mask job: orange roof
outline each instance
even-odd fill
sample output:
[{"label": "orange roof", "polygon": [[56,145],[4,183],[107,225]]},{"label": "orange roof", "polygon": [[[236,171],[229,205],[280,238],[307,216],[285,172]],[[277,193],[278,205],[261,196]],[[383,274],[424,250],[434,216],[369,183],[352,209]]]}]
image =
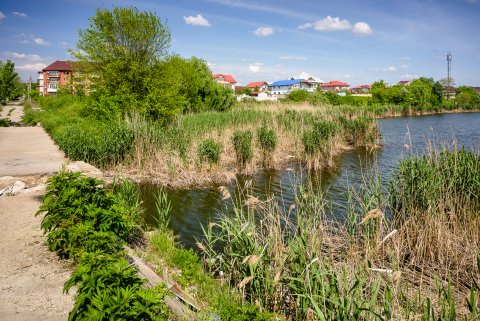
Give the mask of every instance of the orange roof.
[{"label": "orange roof", "polygon": [[213,78],[217,79],[218,78],[223,78],[225,81],[230,83],[233,84],[237,83],[237,82],[234,77],[228,74],[213,74]]},{"label": "orange roof", "polygon": [[340,81],[336,80],[330,82],[322,84],[322,87],[349,87],[350,85]]},{"label": "orange roof", "polygon": [[249,88],[254,88],[258,87],[259,88],[264,85],[268,85],[268,83],[264,81],[259,81],[261,82],[251,82],[245,86]]}]

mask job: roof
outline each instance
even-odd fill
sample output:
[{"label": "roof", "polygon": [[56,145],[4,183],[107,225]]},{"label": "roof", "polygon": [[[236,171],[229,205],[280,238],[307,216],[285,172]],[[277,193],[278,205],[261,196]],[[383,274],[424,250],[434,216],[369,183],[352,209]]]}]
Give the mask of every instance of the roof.
[{"label": "roof", "polygon": [[361,85],[357,86],[352,88],[353,89],[371,89],[371,86],[369,85]]},{"label": "roof", "polygon": [[322,87],[348,87],[351,86],[343,82],[336,80],[322,84]]},{"label": "roof", "polygon": [[408,80],[401,80],[403,81],[399,81],[398,84],[402,84],[403,85],[408,84],[412,81]]},{"label": "roof", "polygon": [[213,78],[217,79],[218,78],[223,78],[225,81],[230,83],[233,84],[237,83],[236,79],[231,75],[227,74],[213,74]]},{"label": "roof", "polygon": [[292,85],[303,82],[305,80],[301,79],[293,79],[291,80],[283,80],[275,82],[269,85],[269,87],[278,86],[287,86]]},{"label": "roof", "polygon": [[267,85],[269,84],[265,81],[262,81],[258,82],[251,82],[245,86],[249,88],[254,88],[264,86],[262,85]]},{"label": "roof", "polygon": [[71,61],[65,61],[57,60],[43,69],[42,71],[73,71],[73,62]]}]

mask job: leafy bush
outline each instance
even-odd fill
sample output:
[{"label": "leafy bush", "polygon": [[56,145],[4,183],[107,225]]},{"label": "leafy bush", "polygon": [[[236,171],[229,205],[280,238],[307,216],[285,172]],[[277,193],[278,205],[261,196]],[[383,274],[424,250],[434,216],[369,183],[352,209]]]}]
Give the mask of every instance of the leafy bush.
[{"label": "leafy bush", "polygon": [[79,173],[70,173],[62,172],[48,180],[47,192],[37,214],[44,214],[41,225],[44,232],[48,233],[47,242],[50,249],[56,252],[62,257],[75,259],[78,263],[76,269],[63,287],[67,293],[73,286],[77,286],[77,290],[74,307],[69,316],[69,320],[82,320],[86,319],[105,320],[167,320],[168,315],[163,299],[167,290],[161,287],[147,290],[141,287],[144,281],[138,277],[137,271],[125,258],[124,245],[136,228],[135,220],[139,209],[129,212],[134,206],[139,204],[138,197],[127,197],[124,193],[135,190],[127,183],[117,184],[115,188],[121,197],[105,189],[102,182],[93,178],[84,177]]},{"label": "leafy bush", "polygon": [[307,98],[307,101],[311,104],[315,106],[318,106],[325,105],[329,104],[329,101],[327,97],[324,93],[317,91],[316,92],[309,94]]},{"label": "leafy bush", "polygon": [[318,132],[314,130],[306,130],[308,131],[304,131],[302,138],[302,142],[304,146],[305,153],[310,156],[312,156],[318,152],[320,147],[319,145],[320,143],[320,136]]},{"label": "leafy bush", "polygon": [[233,134],[232,140],[238,164],[243,167],[248,162],[252,159],[253,155],[252,144],[252,135],[251,131],[235,131]]},{"label": "leafy bush", "polygon": [[305,90],[294,90],[290,92],[288,96],[288,99],[295,102],[301,102],[306,101],[309,95],[309,93]]},{"label": "leafy bush", "polygon": [[220,157],[221,147],[220,143],[215,142],[213,139],[206,139],[199,144],[198,149],[198,156],[200,160],[200,161],[204,162],[205,161],[209,162],[211,164],[217,164],[219,161]]},{"label": "leafy bush", "polygon": [[0,127],[9,127],[9,119],[7,118],[0,118]]},{"label": "leafy bush", "polygon": [[268,129],[267,127],[263,126],[257,132],[259,143],[260,141],[261,149],[266,153],[272,153],[274,152],[277,145],[277,141],[278,141],[276,133],[274,129]]}]

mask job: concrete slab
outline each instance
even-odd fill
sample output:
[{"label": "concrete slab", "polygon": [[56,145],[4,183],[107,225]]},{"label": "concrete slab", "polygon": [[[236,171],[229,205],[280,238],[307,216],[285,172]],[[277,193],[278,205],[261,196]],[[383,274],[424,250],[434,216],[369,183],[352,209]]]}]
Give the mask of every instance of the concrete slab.
[{"label": "concrete slab", "polygon": [[0,110],[0,118],[7,118],[14,122],[20,122],[22,117],[24,113],[23,110],[23,106],[16,102],[17,103],[14,103],[3,106],[3,110]]},{"label": "concrete slab", "polygon": [[19,176],[48,174],[57,172],[61,169],[62,165],[67,163],[64,153],[56,146],[42,127],[0,127],[0,176]]}]

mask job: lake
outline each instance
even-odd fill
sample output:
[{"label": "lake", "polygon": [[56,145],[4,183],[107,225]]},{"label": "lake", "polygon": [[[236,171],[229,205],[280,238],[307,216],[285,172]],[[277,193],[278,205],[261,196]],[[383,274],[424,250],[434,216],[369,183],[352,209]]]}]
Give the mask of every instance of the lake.
[{"label": "lake", "polygon": [[[384,184],[395,169],[402,158],[412,154],[422,154],[432,146],[439,148],[443,146],[461,146],[478,151],[480,147],[480,113],[461,113],[457,114],[447,114],[379,119],[378,124],[382,134],[382,146],[375,150],[358,149],[346,151],[334,159],[335,166],[325,171],[309,172],[300,166],[296,166],[288,170],[263,172],[253,177],[238,176],[237,182],[228,187],[233,196],[237,185],[243,186],[244,180],[252,180],[253,195],[261,199],[274,194],[279,200],[286,209],[294,200],[296,182],[312,178],[325,193],[327,199],[332,203],[333,215],[341,217],[347,202],[346,196],[348,189],[358,187],[374,171],[380,173]],[[202,235],[201,224],[206,225],[216,217],[220,211],[227,212],[231,209],[231,200],[222,202],[222,195],[216,185],[209,188],[201,188],[168,190],[168,195],[172,205],[171,227],[181,242],[187,248],[194,247],[195,238]],[[157,185],[146,185],[140,186],[140,195],[145,211],[145,219],[148,225],[155,225],[155,203],[154,194],[158,189]]]}]

